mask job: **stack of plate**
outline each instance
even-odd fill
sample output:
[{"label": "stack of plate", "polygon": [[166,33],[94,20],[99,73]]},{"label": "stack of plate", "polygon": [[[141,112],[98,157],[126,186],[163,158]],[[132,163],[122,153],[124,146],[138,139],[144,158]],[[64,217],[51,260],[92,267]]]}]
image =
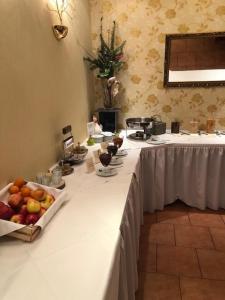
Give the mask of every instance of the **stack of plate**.
[{"label": "stack of plate", "polygon": [[112,141],[113,133],[111,132],[102,132],[104,142],[105,141]]},{"label": "stack of plate", "polygon": [[91,136],[93,137],[91,138],[93,138],[95,143],[99,143],[103,142],[103,135],[101,134],[95,134]]}]

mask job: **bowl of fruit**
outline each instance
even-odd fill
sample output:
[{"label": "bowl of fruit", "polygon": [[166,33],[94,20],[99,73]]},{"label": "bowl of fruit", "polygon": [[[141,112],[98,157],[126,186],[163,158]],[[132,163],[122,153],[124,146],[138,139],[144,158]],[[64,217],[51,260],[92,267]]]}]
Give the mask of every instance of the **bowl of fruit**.
[{"label": "bowl of fruit", "polygon": [[30,182],[26,182],[23,178],[17,178],[14,182],[9,184],[4,188],[0,192],[0,236],[7,235],[15,236],[24,240],[30,241],[34,239],[34,232],[37,236],[37,229],[39,232],[41,228],[45,227],[52,217],[60,207],[67,199],[67,194],[64,192],[53,188]]}]

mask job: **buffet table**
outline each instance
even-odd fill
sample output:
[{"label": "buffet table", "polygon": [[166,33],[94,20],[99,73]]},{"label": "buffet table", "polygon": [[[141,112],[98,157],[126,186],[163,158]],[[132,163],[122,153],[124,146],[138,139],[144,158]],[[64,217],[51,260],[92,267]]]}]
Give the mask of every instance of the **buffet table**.
[{"label": "buffet table", "polygon": [[[36,240],[30,244],[4,237],[0,239],[0,264],[1,268],[0,283],[0,300],[7,300],[15,299],[20,300],[58,300],[76,300],[131,300],[135,299],[134,292],[137,287],[137,269],[139,230],[142,222],[143,204],[147,210],[153,211],[147,204],[149,199],[143,197],[142,172],[144,155],[149,155],[148,149],[143,150],[139,161],[141,148],[146,147],[157,150],[170,147],[170,144],[194,143],[201,144],[225,144],[225,137],[216,135],[200,136],[164,135],[167,144],[158,146],[150,145],[145,142],[138,142],[125,139],[123,147],[128,150],[128,156],[123,159],[124,163],[123,167],[118,169],[118,175],[109,178],[99,177],[92,173],[87,175],[85,164],[75,167],[74,173],[66,177],[66,188],[71,200],[62,207]],[[163,209],[164,202],[155,208]],[[92,146],[94,150],[100,146]],[[150,187],[149,182],[145,180]]]}]

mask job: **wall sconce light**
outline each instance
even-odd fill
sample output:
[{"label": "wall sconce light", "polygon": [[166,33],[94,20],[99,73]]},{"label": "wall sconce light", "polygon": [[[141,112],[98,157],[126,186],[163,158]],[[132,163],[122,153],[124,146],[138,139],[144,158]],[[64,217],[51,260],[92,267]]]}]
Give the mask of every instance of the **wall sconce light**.
[{"label": "wall sconce light", "polygon": [[65,13],[68,6],[68,1],[66,0],[51,0],[52,4],[54,4],[54,9],[50,9],[55,12],[56,12],[59,18],[60,22],[60,24],[56,25],[53,26],[53,32],[57,40],[60,40],[66,37],[68,33],[68,27],[63,25],[63,13]]}]

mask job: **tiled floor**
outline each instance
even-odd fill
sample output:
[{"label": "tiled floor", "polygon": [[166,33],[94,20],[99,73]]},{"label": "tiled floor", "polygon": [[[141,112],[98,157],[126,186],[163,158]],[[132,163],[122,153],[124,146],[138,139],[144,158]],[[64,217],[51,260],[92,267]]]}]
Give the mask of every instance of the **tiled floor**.
[{"label": "tiled floor", "polygon": [[189,207],[178,201],[175,203],[164,208],[164,211],[156,212],[152,214],[145,214],[144,219],[144,224],[141,229],[140,245],[139,276],[139,289],[136,295],[136,300],[225,300],[225,210],[215,211],[208,210],[202,211]]}]

